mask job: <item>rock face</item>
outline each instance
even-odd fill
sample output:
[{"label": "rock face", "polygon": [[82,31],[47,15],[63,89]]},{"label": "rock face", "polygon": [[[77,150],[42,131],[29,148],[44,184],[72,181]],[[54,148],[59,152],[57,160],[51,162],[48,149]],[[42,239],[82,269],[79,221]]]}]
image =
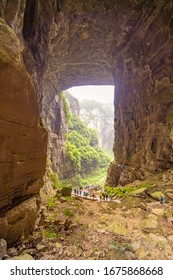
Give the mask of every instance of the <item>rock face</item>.
[{"label": "rock face", "polygon": [[113,131],[114,123],[114,109],[113,104],[106,104],[91,100],[90,101],[84,100],[80,102],[80,116],[83,121],[88,125],[88,127],[96,129],[98,133],[99,137],[99,146],[106,150],[112,150],[114,138],[114,129]]},{"label": "rock face", "polygon": [[173,6],[170,0],[166,4],[161,1],[152,1],[152,4],[148,5],[147,4],[142,7],[141,14],[135,27],[133,24],[128,27],[124,37],[114,57],[114,75],[116,88],[115,91],[115,132],[114,153],[116,161],[111,165],[109,175],[107,180],[108,184],[113,185],[120,183],[124,184],[129,181],[133,181],[136,178],[142,178],[147,176],[147,173],[153,173],[162,171],[173,167],[173,120],[172,116],[173,96],[173,82],[172,65],[173,59],[171,50],[173,46],[173,28],[171,15],[173,10]]},{"label": "rock face", "polygon": [[[20,49],[20,43],[13,30],[9,28],[1,19],[0,24],[0,39],[1,43],[0,50],[0,150],[0,210],[2,214],[6,209],[11,208],[20,203],[24,200],[38,193],[43,183],[42,179],[45,171],[46,157],[46,149],[47,135],[45,130],[40,124],[38,108],[36,97],[33,85],[29,76],[26,71],[22,61]],[[0,237],[2,237],[9,241],[9,237],[4,235],[5,226],[4,221],[5,218],[0,218]],[[18,219],[17,217],[13,217],[12,228],[15,224]],[[20,228],[22,224],[22,220],[20,216]],[[14,237],[17,234],[13,232]]]},{"label": "rock face", "polygon": [[[48,150],[54,171],[61,172],[62,147],[64,143],[66,130],[61,99],[59,93],[72,86],[85,85],[115,85],[115,114],[114,125],[115,131],[114,150],[115,160],[109,168],[108,184],[115,186],[119,183],[124,184],[137,178],[144,178],[150,173],[160,172],[173,167],[173,73],[172,69],[173,25],[173,5],[172,1],[153,0],[127,1],[85,1],[66,0],[62,1],[24,0],[0,1],[0,14],[7,24],[1,23],[1,49],[0,56],[1,62],[0,81],[1,85],[0,104],[0,119],[1,123],[0,138],[0,173],[0,208],[12,207],[17,203],[39,191],[45,166],[46,133],[40,125],[36,99],[30,77],[35,86],[39,103],[40,113],[44,123],[49,133],[49,141]],[[20,53],[22,47],[25,66],[30,76],[29,78],[22,63]]]},{"label": "rock face", "polygon": [[[61,158],[60,146],[64,140],[62,136],[63,130],[63,122],[60,111],[61,105],[58,93],[72,86],[92,84],[96,85],[107,84],[111,85],[115,84],[115,135],[114,148],[115,162],[111,165],[109,175],[107,180],[110,185],[124,184],[135,179],[145,177],[150,173],[159,172],[173,167],[173,146],[172,115],[173,105],[172,49],[173,43],[172,2],[154,1],[138,1],[137,3],[128,1],[103,1],[98,5],[97,1],[80,1],[80,4],[71,0],[57,1],[27,1],[26,6],[23,33],[26,44],[24,55],[25,64],[38,90],[41,112],[45,125],[54,136],[49,139],[55,143],[51,149],[51,153]],[[33,22],[28,21],[32,16]],[[52,163],[55,167],[59,165]]]}]

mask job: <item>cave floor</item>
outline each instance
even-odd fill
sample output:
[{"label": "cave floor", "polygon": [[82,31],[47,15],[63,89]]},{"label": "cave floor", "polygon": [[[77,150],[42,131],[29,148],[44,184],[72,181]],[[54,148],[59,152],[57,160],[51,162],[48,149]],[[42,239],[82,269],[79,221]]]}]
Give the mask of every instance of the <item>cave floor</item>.
[{"label": "cave floor", "polygon": [[173,210],[173,205],[171,201],[161,204],[157,201],[149,201],[132,207],[128,207],[129,203],[124,203],[122,207],[116,207],[113,202],[107,203],[72,197],[68,199],[61,199],[55,206],[47,208],[46,206],[41,206],[41,218],[32,236],[31,236],[15,249],[17,253],[16,254],[27,258],[28,254],[32,259],[56,260],[60,260],[64,259],[69,260],[76,259],[101,260],[117,260],[122,259],[126,260],[137,259],[156,260],[173,259],[173,226],[172,222]]}]

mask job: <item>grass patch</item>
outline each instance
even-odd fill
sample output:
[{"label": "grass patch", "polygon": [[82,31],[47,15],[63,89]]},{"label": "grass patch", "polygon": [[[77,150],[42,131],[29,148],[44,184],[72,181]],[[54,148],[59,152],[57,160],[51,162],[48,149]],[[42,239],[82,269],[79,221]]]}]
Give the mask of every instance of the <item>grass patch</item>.
[{"label": "grass patch", "polygon": [[136,194],[137,194],[145,190],[146,189],[153,187],[153,184],[142,184],[135,187],[133,186],[115,187],[113,188],[114,187],[107,186],[104,188],[106,192],[107,192],[109,197],[112,196],[118,198],[123,198],[127,196],[131,193],[132,193],[132,194],[136,192]]},{"label": "grass patch", "polygon": [[56,207],[57,203],[57,199],[55,197],[51,197],[49,198],[48,199],[48,205],[49,209],[52,209]]},{"label": "grass patch", "polygon": [[57,233],[50,231],[43,231],[43,236],[46,238],[56,238],[58,236]]},{"label": "grass patch", "polygon": [[63,214],[68,217],[73,217],[74,215],[74,213],[69,209],[64,209]]},{"label": "grass patch", "polygon": [[55,188],[58,189],[59,187],[58,177],[57,174],[52,172],[50,175],[50,178]]}]

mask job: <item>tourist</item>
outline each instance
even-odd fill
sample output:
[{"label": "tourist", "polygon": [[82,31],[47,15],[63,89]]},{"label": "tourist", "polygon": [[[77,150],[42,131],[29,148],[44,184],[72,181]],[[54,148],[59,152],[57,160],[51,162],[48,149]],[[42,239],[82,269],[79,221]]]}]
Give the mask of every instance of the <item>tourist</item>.
[{"label": "tourist", "polygon": [[160,196],[160,204],[163,204],[163,196]]},{"label": "tourist", "polygon": [[108,193],[105,193],[105,199],[108,200]]}]

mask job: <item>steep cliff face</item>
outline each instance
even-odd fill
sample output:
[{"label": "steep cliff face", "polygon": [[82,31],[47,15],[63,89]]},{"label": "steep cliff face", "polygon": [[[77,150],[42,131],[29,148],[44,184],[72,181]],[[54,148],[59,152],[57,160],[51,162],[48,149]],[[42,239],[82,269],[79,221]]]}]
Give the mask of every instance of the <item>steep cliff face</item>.
[{"label": "steep cliff face", "polygon": [[[115,84],[115,133],[114,150],[115,160],[110,169],[109,184],[115,185],[119,182],[124,184],[137,178],[144,178],[148,173],[159,172],[172,167],[173,163],[172,145],[172,106],[173,96],[172,73],[172,62],[173,30],[172,17],[173,5],[172,1],[132,1],[103,1],[98,5],[97,1],[67,1],[27,1],[23,36],[28,44],[24,54],[26,64],[34,80],[37,72],[37,85],[41,82],[41,88],[38,92],[41,110],[45,125],[49,128],[50,133],[54,132],[54,140],[58,141],[60,147],[63,141],[62,136],[63,130],[56,130],[57,126],[61,127],[62,122],[59,111],[61,107],[58,95],[60,91],[72,86],[92,84]],[[51,152],[61,158],[60,149],[56,149],[55,144]],[[32,60],[27,58],[32,54]],[[33,17],[33,22],[28,20]]]},{"label": "steep cliff face", "polygon": [[[0,220],[0,236],[6,239],[9,243],[15,241],[23,234],[28,234],[28,228],[32,228],[33,222],[36,218],[37,209],[36,198],[31,203],[31,199],[19,206],[21,202],[39,193],[40,188],[43,184],[43,176],[45,171],[46,157],[46,149],[47,135],[45,129],[40,125],[38,107],[34,88],[30,78],[26,71],[22,61],[20,47],[20,43],[14,31],[10,28],[1,19],[0,24],[0,39],[1,43],[0,50],[0,151],[0,212],[5,214]],[[15,206],[18,207],[11,212],[5,211]]]},{"label": "steep cliff face", "polygon": [[20,50],[23,49],[23,57],[26,68],[36,89],[40,112],[45,126],[49,133],[49,151],[54,169],[60,174],[60,160],[66,131],[61,99],[59,93],[63,90],[73,86],[93,84],[115,85],[115,133],[114,150],[115,160],[110,167],[107,182],[111,185],[115,185],[119,182],[124,184],[137,178],[143,178],[149,173],[160,172],[173,167],[173,76],[172,72],[173,60],[172,54],[173,42],[173,5],[172,1],[155,0],[123,1],[78,1],[66,0],[62,1],[48,0],[10,0],[0,2],[0,13],[7,25],[1,24],[1,42],[7,38],[1,52],[2,67],[1,75],[1,116],[4,127],[0,135],[2,175],[0,176],[2,181],[0,188],[1,192],[1,208],[10,207],[30,195],[38,192],[45,165],[45,144],[46,136],[39,124],[39,116],[32,84],[23,66],[20,65]]},{"label": "steep cliff face", "polygon": [[113,104],[104,104],[94,100],[84,100],[80,102],[80,116],[83,121],[91,128],[95,128],[98,132],[99,138],[99,146],[108,151],[108,150],[112,150],[114,138],[114,129],[113,131],[114,123],[114,111]]},{"label": "steep cliff face", "polygon": [[149,6],[144,5],[140,19],[134,28],[132,34],[128,33],[127,39],[123,41],[123,45],[119,45],[119,49],[114,58],[114,75],[116,87],[115,100],[115,134],[114,153],[116,161],[110,168],[110,175],[108,179],[109,184],[116,185],[118,182],[124,184],[137,178],[146,177],[148,173],[160,172],[173,167],[173,120],[172,116],[173,96],[173,71],[172,73],[173,61],[172,51],[173,45],[173,18],[172,20],[173,5],[172,1],[165,2],[161,1],[156,2],[152,0],[153,4]]}]

